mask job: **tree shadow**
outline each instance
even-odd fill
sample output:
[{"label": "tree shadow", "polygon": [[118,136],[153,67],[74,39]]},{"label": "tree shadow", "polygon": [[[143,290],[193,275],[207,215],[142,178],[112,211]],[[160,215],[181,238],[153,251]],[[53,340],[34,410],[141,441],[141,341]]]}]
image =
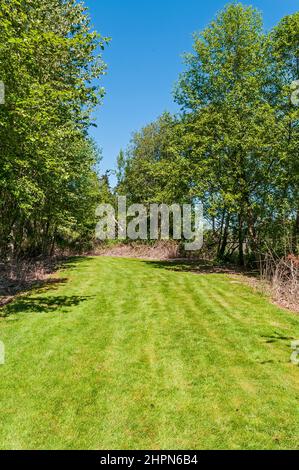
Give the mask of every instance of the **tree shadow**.
[{"label": "tree shadow", "polygon": [[2,318],[5,318],[13,314],[28,313],[28,312],[33,313],[43,314],[48,313],[59,313],[64,312],[73,307],[76,307],[82,303],[94,297],[91,296],[60,296],[38,297],[22,297],[16,300],[12,303],[8,305],[3,313]]},{"label": "tree shadow", "polygon": [[[24,293],[29,293],[33,292],[40,294],[53,290],[60,285],[68,282],[68,277],[48,277],[58,271],[74,268],[84,261],[92,259],[84,256],[74,256],[72,257],[60,257],[53,259],[35,260],[31,260],[16,262],[5,269],[3,264],[0,264],[0,318],[7,316],[7,308],[12,309],[11,304],[13,303],[17,304],[25,299],[18,297]],[[42,270],[42,275],[40,275],[40,270]],[[5,307],[5,311],[1,310]]]},{"label": "tree shadow", "polygon": [[78,266],[81,262],[91,261],[91,257],[87,256],[74,256],[70,257],[65,257],[58,260],[56,266],[55,271],[66,269],[74,268]]},{"label": "tree shadow", "polygon": [[[8,305],[17,299],[17,295],[28,292],[29,293],[32,291],[36,291],[37,293],[42,292],[46,292],[55,288],[55,287],[65,283],[69,280],[66,278],[52,278],[45,280],[41,280],[19,285],[14,287],[11,291],[4,296],[0,298],[0,309],[6,307]],[[0,310],[0,317],[3,316]]]},{"label": "tree shadow", "polygon": [[278,332],[275,332],[271,335],[261,335],[261,338],[263,338],[267,341],[264,342],[267,344],[275,343],[279,341],[291,341],[295,339],[294,337],[285,336]]},{"label": "tree shadow", "polygon": [[147,260],[143,262],[154,268],[168,270],[178,272],[194,273],[203,274],[233,274],[238,273],[242,274],[246,273],[246,270],[232,265],[217,265],[211,262],[204,260],[177,260],[157,261],[153,261]]},{"label": "tree shadow", "polygon": [[76,256],[78,257],[59,257],[51,259],[37,259],[19,260],[8,263],[0,263],[0,295],[14,295],[19,292],[29,290],[33,287],[45,285],[51,282],[59,282],[58,279],[51,280],[49,276],[61,270],[75,267],[80,263],[89,259],[88,257]]}]

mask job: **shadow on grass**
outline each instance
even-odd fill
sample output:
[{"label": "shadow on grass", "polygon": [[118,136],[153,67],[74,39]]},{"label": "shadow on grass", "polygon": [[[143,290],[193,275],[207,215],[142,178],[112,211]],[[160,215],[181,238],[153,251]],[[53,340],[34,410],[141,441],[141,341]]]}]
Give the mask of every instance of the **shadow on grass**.
[{"label": "shadow on grass", "polygon": [[74,257],[63,258],[59,260],[58,260],[55,271],[60,270],[75,268],[76,267],[81,263],[85,261],[91,261],[91,257],[85,256],[72,256]]},{"label": "shadow on grass", "polygon": [[178,272],[184,272],[204,274],[223,274],[246,273],[245,270],[235,266],[229,265],[216,265],[211,262],[204,260],[169,260],[165,261],[143,261],[148,265],[158,269],[163,269]]},{"label": "shadow on grass", "polygon": [[8,263],[0,263],[0,295],[13,295],[21,291],[25,291],[37,285],[47,284],[49,281],[49,275],[53,274],[60,270],[74,268],[84,261],[89,260],[91,258],[80,256],[75,257],[60,257],[52,258],[19,260]]},{"label": "shadow on grass", "polygon": [[275,343],[279,341],[291,341],[295,339],[294,337],[285,336],[278,332],[273,333],[275,334],[269,335],[261,335],[261,337],[265,339],[267,344]]},{"label": "shadow on grass", "polygon": [[68,309],[72,307],[76,307],[82,303],[93,297],[89,296],[77,296],[62,296],[40,297],[31,297],[27,298],[25,297],[17,299],[16,301],[8,305],[3,312],[2,318],[5,318],[9,316],[14,314],[25,313],[29,312],[42,314],[55,312],[58,313],[64,312]]},{"label": "shadow on grass", "polygon": [[[53,259],[37,260],[28,260],[29,267],[24,273],[21,267],[26,266],[26,262],[21,262],[9,267],[6,271],[0,267],[0,319],[14,312],[7,313],[8,309],[11,310],[15,308],[14,306],[26,301],[23,297],[17,297],[21,294],[34,291],[39,294],[53,290],[60,285],[67,283],[68,278],[48,277],[60,270],[66,270],[74,268],[84,261],[91,259],[83,256],[76,256],[74,257],[62,257]],[[43,270],[43,276],[37,276],[36,271],[36,267]]]}]

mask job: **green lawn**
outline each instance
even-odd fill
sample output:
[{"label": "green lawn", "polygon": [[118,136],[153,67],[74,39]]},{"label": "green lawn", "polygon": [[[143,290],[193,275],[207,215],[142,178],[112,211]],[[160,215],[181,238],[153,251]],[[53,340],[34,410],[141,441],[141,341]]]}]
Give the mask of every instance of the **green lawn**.
[{"label": "green lawn", "polygon": [[299,448],[299,368],[290,363],[291,339],[299,339],[299,318],[272,305],[260,295],[224,274],[195,274],[173,269],[165,263],[105,258],[76,259],[58,275],[61,281],[17,300],[1,312],[7,316],[0,320],[0,338],[6,346],[6,364],[0,367],[0,400],[1,406],[0,449],[278,449]]}]

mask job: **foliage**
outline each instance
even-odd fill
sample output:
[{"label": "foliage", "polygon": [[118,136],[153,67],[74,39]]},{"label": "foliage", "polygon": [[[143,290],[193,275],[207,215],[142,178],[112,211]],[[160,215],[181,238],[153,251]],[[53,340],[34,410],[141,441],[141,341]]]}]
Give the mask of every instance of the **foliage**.
[{"label": "foliage", "polygon": [[0,106],[0,147],[1,157],[0,180],[0,209],[1,213],[0,236],[1,255],[18,255],[24,252],[37,254],[52,251],[59,240],[68,243],[69,239],[85,236],[90,224],[90,217],[98,192],[98,185],[94,167],[100,156],[87,136],[87,130],[91,123],[91,111],[101,100],[104,92],[95,81],[106,71],[100,52],[108,41],[90,29],[90,21],[84,5],[73,0],[52,0],[45,2],[38,0],[1,0],[0,19],[1,34],[0,43],[0,75],[6,89],[6,103]]},{"label": "foliage", "polygon": [[239,263],[243,265],[248,261],[256,262],[270,246],[279,252],[296,251],[298,247],[299,221],[298,185],[299,111],[291,102],[291,82],[298,78],[299,54],[298,48],[299,14],[292,15],[283,19],[278,26],[268,33],[264,33],[262,15],[255,9],[238,4],[230,4],[222,11],[201,34],[194,34],[194,52],[185,56],[186,70],[180,77],[175,90],[175,98],[181,106],[182,114],[176,118],[166,114],[134,135],[118,190],[131,195],[134,200],[154,202],[180,202],[200,198],[203,202],[210,233],[208,237],[214,247],[210,251],[220,259],[234,258],[237,251]]}]

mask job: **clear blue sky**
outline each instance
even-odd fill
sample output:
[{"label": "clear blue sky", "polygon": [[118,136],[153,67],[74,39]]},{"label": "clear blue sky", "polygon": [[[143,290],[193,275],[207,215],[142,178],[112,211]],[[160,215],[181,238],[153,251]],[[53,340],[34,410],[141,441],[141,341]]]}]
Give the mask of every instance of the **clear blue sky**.
[{"label": "clear blue sky", "polygon": [[[165,110],[176,112],[177,108],[172,98],[172,91],[174,84],[183,68],[182,54],[192,49],[192,32],[201,30],[228,1],[218,0],[85,0],[90,10],[93,25],[102,35],[112,37],[112,41],[104,53],[104,59],[108,66],[108,75],[101,81],[107,92],[103,105],[96,113],[97,128],[90,131],[103,152],[103,161],[101,167],[103,171],[114,168],[118,151],[128,145],[132,133],[158,117]],[[243,3],[252,5],[263,11],[266,30],[270,28],[278,22],[283,16],[299,10],[299,0],[254,0]]]}]

